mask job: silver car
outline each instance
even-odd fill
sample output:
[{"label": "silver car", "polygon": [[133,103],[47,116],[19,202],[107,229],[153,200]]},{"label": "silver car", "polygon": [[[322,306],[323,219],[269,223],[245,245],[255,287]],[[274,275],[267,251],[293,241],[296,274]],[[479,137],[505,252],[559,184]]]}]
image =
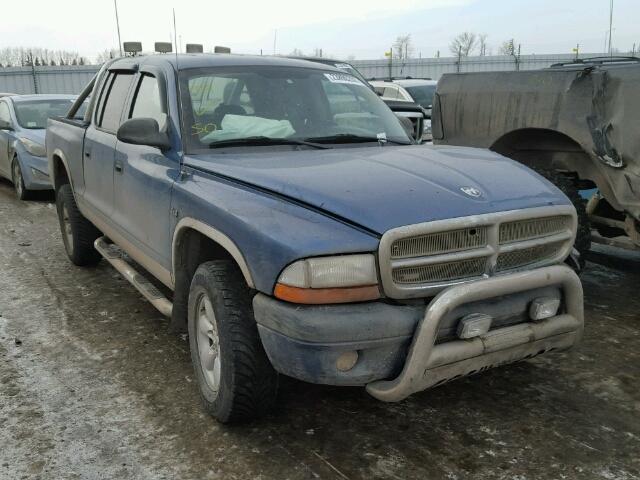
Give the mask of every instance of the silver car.
[{"label": "silver car", "polygon": [[19,199],[27,199],[33,191],[53,189],[48,173],[45,145],[45,131],[48,117],[65,115],[77,97],[73,95],[42,95],[10,95],[0,98],[0,175],[12,181]]}]

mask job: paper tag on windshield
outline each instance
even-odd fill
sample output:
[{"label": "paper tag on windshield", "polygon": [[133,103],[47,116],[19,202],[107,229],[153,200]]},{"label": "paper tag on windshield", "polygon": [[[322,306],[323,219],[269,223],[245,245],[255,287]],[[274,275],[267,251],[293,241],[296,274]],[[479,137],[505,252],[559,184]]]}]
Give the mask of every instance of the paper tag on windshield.
[{"label": "paper tag on windshield", "polygon": [[364,85],[358,79],[351,75],[347,74],[333,72],[331,73],[326,73],[324,74],[327,79],[333,83],[351,84],[356,85]]},{"label": "paper tag on windshield", "polygon": [[377,134],[377,139],[382,142],[386,142],[387,140],[386,132],[382,132]]}]

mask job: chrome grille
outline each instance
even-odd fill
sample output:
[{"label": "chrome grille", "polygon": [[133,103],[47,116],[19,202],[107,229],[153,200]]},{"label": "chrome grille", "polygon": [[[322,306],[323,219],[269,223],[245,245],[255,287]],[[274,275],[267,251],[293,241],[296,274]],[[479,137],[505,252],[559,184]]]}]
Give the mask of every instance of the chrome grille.
[{"label": "chrome grille", "polygon": [[379,250],[379,265],[383,287],[386,295],[392,298],[416,298],[430,296],[453,284],[498,274],[504,274],[524,268],[535,268],[561,261],[569,254],[574,241],[577,224],[575,210],[571,205],[535,208],[443,220],[401,227],[386,232],[381,239]]},{"label": "chrome grille", "polygon": [[499,242],[502,244],[544,237],[560,233],[567,230],[571,227],[571,217],[567,216],[555,216],[553,217],[547,217],[504,223],[500,225],[499,236]]},{"label": "chrome grille", "polygon": [[417,284],[438,282],[449,281],[473,277],[479,277],[483,275],[486,268],[486,258],[475,259],[467,260],[414,267],[407,267],[394,269],[393,274],[394,281],[399,284]]},{"label": "chrome grille", "polygon": [[528,248],[502,253],[498,256],[496,267],[496,271],[499,272],[525,267],[554,257],[563,249],[565,242],[556,242],[545,244]]},{"label": "chrome grille", "polygon": [[486,246],[487,244],[487,231],[486,227],[476,227],[447,232],[441,232],[414,237],[401,239],[393,243],[391,250],[391,258],[395,259],[428,256],[461,251]]}]

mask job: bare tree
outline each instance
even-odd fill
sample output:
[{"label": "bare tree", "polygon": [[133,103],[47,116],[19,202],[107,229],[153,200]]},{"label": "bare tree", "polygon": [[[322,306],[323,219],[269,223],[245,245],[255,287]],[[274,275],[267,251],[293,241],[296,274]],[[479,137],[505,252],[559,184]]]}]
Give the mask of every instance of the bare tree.
[{"label": "bare tree", "polygon": [[502,42],[503,43],[499,46],[498,53],[501,55],[507,55],[514,56],[515,54],[515,44],[514,39],[510,39],[510,40]]},{"label": "bare tree", "polygon": [[487,42],[488,34],[484,33],[478,35],[478,45],[479,55],[482,56],[486,56],[487,54]]},{"label": "bare tree", "polygon": [[115,58],[119,55],[119,51],[114,49],[107,49],[97,55],[96,59],[96,63],[98,64],[102,64],[109,60]]},{"label": "bare tree", "polygon": [[478,41],[478,35],[472,32],[463,32],[454,37],[450,43],[450,52],[455,56],[467,57],[474,49]]},{"label": "bare tree", "polygon": [[413,53],[413,47],[410,33],[406,35],[398,36],[394,42],[392,47],[393,49],[393,57],[397,59],[404,60],[412,57]]},{"label": "bare tree", "polygon": [[295,48],[291,51],[290,55],[293,56],[304,56],[304,52],[300,49],[299,48]]}]

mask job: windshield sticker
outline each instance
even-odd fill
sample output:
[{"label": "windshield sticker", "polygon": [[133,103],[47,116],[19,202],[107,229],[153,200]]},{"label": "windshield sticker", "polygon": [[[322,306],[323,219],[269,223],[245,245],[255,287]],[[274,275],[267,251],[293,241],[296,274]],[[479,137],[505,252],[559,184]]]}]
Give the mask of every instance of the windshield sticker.
[{"label": "windshield sticker", "polygon": [[348,74],[338,73],[324,73],[325,77],[332,83],[350,84],[357,85],[364,85],[358,79],[353,76]]},{"label": "windshield sticker", "polygon": [[37,127],[37,123],[32,121],[28,121],[27,123],[27,127],[29,128],[33,128]]}]

